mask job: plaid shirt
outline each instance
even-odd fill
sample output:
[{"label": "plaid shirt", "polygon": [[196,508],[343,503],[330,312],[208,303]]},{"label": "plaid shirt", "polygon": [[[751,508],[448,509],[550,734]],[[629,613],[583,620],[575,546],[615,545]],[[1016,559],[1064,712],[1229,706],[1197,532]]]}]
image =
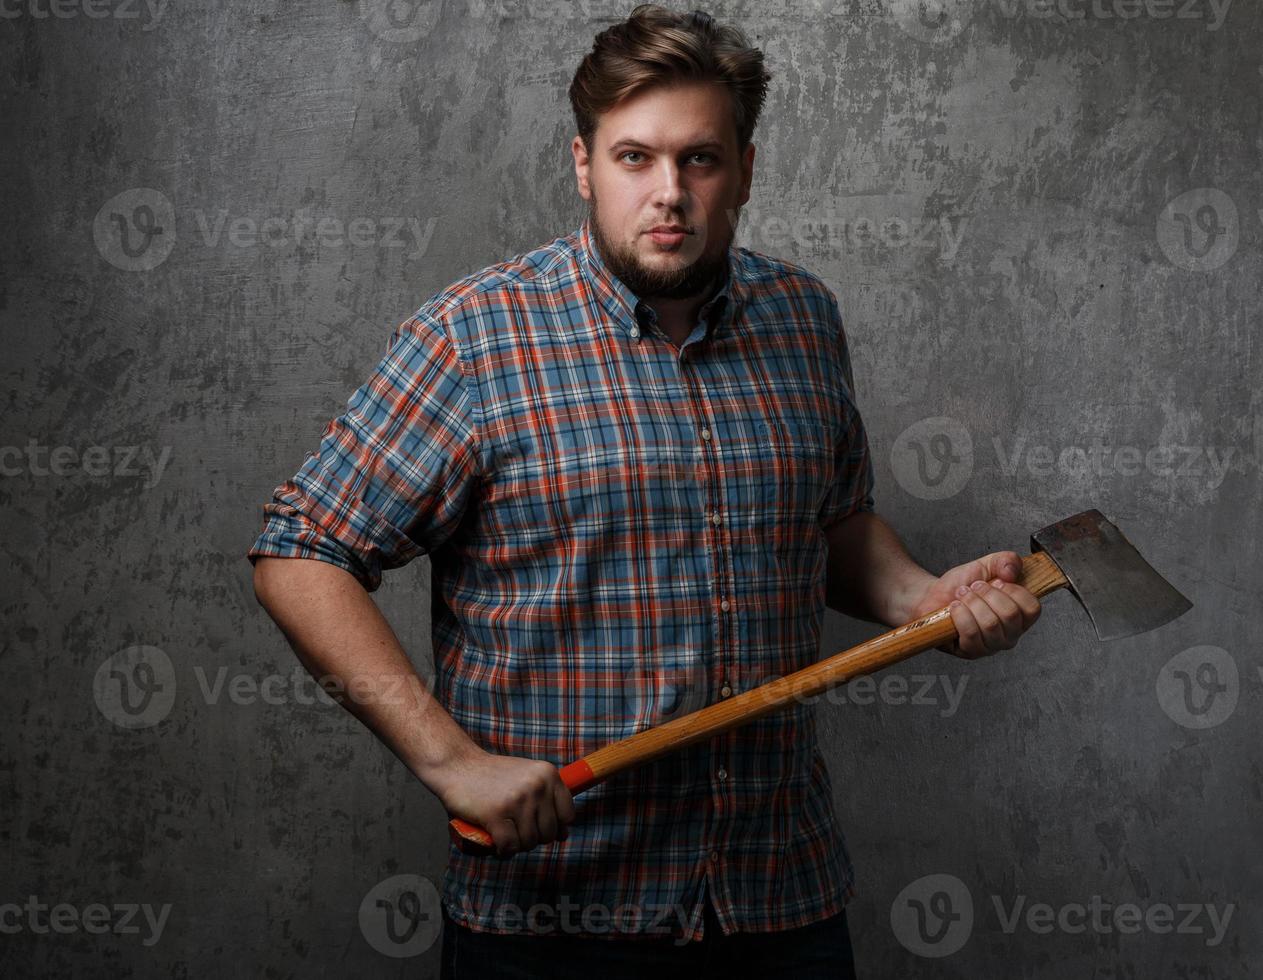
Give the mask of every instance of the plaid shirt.
[{"label": "plaid shirt", "polygon": [[[871,510],[873,477],[836,296],[802,267],[733,245],[725,282],[678,349],[656,325],[656,316],[602,263],[587,218],[576,232],[450,284],[396,329],[375,372],[324,430],[319,448],[264,506],[265,525],[248,554],[320,559],[345,568],[372,592],[383,573],[426,553],[431,559],[435,696],[473,740],[490,752],[565,764],[606,745],[818,661],[827,551],[823,528],[856,510]],[[833,811],[830,781],[809,705],[796,705],[598,784],[578,795],[569,838],[503,859],[466,856],[452,845],[441,897],[453,919],[475,930],[508,933],[573,927],[620,938],[671,931],[677,940],[700,935],[703,888],[709,890],[725,931],[767,932],[799,927],[841,911],[853,893],[853,869]]]}]

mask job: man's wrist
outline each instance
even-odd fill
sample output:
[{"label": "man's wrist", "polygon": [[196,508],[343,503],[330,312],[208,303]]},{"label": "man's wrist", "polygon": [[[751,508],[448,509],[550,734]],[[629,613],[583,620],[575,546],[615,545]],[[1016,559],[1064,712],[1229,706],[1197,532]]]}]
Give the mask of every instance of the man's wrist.
[{"label": "man's wrist", "polygon": [[441,799],[445,798],[450,784],[459,779],[474,757],[485,751],[465,733],[460,732],[437,748],[431,745],[424,755],[411,760],[409,767],[417,778],[433,793]]},{"label": "man's wrist", "polygon": [[887,595],[878,599],[885,602],[878,611],[883,622],[892,627],[900,626],[916,618],[918,605],[928,589],[937,580],[936,576],[910,561],[895,585],[887,590]]}]

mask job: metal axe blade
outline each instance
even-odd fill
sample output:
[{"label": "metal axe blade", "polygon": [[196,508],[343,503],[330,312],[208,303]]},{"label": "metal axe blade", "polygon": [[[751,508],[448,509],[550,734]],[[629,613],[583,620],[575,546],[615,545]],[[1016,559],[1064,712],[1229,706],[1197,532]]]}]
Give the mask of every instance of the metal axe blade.
[{"label": "metal axe blade", "polygon": [[1191,608],[1192,603],[1152,568],[1121,532],[1097,509],[1090,509],[1045,527],[1031,535],[1032,552],[1045,551],[1066,577],[1070,589],[1090,617],[1099,639],[1108,640],[1139,634],[1164,625]]}]

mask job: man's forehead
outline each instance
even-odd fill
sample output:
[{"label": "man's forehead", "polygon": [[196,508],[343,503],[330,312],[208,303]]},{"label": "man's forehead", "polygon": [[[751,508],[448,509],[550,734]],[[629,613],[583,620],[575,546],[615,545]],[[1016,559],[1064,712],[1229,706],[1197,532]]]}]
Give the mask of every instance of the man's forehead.
[{"label": "man's forehead", "polygon": [[[653,149],[675,149],[698,148],[709,145],[721,147],[736,137],[731,98],[722,87],[704,85],[656,86],[628,97],[600,115],[596,129],[599,143],[610,147],[625,143]],[[685,120],[675,111],[667,112],[657,106],[655,96],[665,96],[691,89],[690,95],[703,94],[708,97],[691,101],[696,110]]]},{"label": "man's forehead", "polygon": [[733,144],[736,138],[735,123],[730,116],[723,116],[714,120],[693,119],[686,121],[668,116],[647,116],[639,119],[601,119],[597,127],[596,136],[598,144],[610,148],[627,148],[676,151],[708,149],[723,149]]}]

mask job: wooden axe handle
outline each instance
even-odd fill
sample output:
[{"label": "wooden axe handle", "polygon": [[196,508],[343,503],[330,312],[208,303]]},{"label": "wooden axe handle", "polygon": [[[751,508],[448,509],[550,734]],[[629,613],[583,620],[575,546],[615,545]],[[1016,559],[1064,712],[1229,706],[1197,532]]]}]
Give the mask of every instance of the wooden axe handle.
[{"label": "wooden axe handle", "polygon": [[[669,752],[733,729],[800,699],[808,698],[862,675],[869,674],[954,639],[957,634],[947,606],[791,674],[611,744],[559,769],[559,776],[573,795],[626,769],[643,764]],[[1065,577],[1045,551],[1024,557],[1019,583],[1038,598],[1069,584]],[[484,855],[496,853],[489,832],[457,817],[449,822],[450,839],[466,854]]]}]

